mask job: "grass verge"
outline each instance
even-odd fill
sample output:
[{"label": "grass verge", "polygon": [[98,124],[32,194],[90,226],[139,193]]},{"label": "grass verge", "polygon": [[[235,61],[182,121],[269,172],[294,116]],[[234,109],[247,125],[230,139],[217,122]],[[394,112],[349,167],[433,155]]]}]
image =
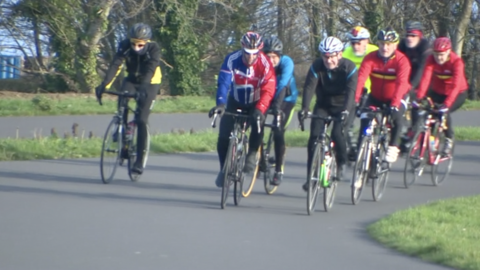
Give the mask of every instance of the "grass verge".
[{"label": "grass verge", "polygon": [[[53,136],[33,139],[0,139],[0,161],[19,160],[47,159],[80,158],[97,157],[100,155],[102,139],[97,137],[91,138],[60,138]],[[157,153],[203,152],[216,150],[217,130],[206,130],[192,133],[186,132],[164,133],[153,135],[151,139],[151,153]],[[299,130],[290,130],[286,132],[286,144],[290,147],[305,147],[307,143],[309,132],[302,132]],[[457,127],[456,132],[457,140],[480,141],[480,129],[475,127]]]},{"label": "grass verge", "polygon": [[480,238],[480,196],[473,196],[439,201],[397,212],[371,225],[367,229],[371,236],[382,243],[401,252],[432,262],[463,270],[473,270],[480,269],[480,252],[478,245]]},{"label": "grass verge", "polygon": [[[0,99],[0,117],[11,116],[57,115],[83,115],[106,114],[112,114],[116,109],[116,100],[111,96],[105,95],[103,102],[103,106],[100,106],[93,95],[88,94],[72,96],[58,94],[54,96],[45,94],[39,94],[32,97],[12,97],[8,96]],[[153,113],[195,113],[208,112],[215,104],[215,98],[212,96],[158,96],[155,106],[153,108]],[[473,101],[467,100],[460,110],[480,110],[480,101]],[[298,111],[301,106],[301,97],[294,108]],[[314,103],[313,101],[310,108],[313,108]],[[133,100],[130,106],[134,106]]]}]

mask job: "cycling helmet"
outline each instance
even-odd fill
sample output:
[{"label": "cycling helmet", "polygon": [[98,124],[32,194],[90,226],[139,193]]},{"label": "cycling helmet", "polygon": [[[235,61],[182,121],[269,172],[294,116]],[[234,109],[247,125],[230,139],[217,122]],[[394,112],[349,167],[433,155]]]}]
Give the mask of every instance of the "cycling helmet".
[{"label": "cycling helmet", "polygon": [[330,54],[343,51],[343,44],[341,40],[335,37],[331,36],[330,36],[321,41],[318,48],[321,53],[324,54]]},{"label": "cycling helmet", "polygon": [[391,27],[387,27],[387,28],[380,30],[377,35],[377,40],[382,42],[386,42],[395,43],[399,41],[399,36],[397,32],[392,28]]},{"label": "cycling helmet", "polygon": [[152,36],[152,32],[151,28],[147,24],[141,23],[137,23],[133,25],[129,31],[128,36],[131,39],[146,40],[150,40]]},{"label": "cycling helmet", "polygon": [[281,40],[275,37],[271,37],[273,38],[266,39],[264,43],[264,46],[263,51],[266,53],[273,52],[278,54],[281,55],[283,50],[283,44]]},{"label": "cycling helmet", "polygon": [[243,50],[247,52],[248,53],[256,53],[263,48],[264,44],[261,35],[255,32],[248,32],[241,38],[241,43]]},{"label": "cycling helmet", "polygon": [[347,35],[348,39],[353,40],[359,40],[368,39],[370,38],[370,34],[368,30],[365,28],[361,26],[355,26]]},{"label": "cycling helmet", "polygon": [[423,31],[423,26],[421,22],[415,21],[408,21],[406,24],[406,30],[407,32],[412,31]]},{"label": "cycling helmet", "polygon": [[451,40],[447,37],[438,37],[434,42],[434,48],[433,48],[435,52],[444,52],[452,48]]}]

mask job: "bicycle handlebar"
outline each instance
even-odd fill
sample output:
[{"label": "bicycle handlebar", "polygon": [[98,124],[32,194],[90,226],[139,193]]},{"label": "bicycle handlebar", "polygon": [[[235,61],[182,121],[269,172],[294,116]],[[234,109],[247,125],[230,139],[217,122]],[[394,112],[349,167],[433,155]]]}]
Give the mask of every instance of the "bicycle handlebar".
[{"label": "bicycle handlebar", "polygon": [[134,93],[131,93],[127,91],[123,92],[111,91],[105,91],[104,93],[110,94],[113,95],[120,96],[128,98],[135,98],[135,99],[139,97],[139,93],[135,91]]},{"label": "bicycle handlebar", "polygon": [[[235,117],[240,117],[247,118],[251,116],[239,113],[232,113],[224,111],[223,115],[231,115]],[[216,126],[216,119],[217,119],[219,115],[216,111],[212,117],[213,119],[211,124],[212,128],[215,128]],[[258,116],[256,123],[257,121],[257,130],[259,134],[261,131],[261,122],[259,117]]]},{"label": "bicycle handlebar", "polygon": [[333,121],[337,120],[336,121],[340,120],[341,121],[346,120],[341,117],[333,117],[329,115],[330,116],[324,117],[326,116],[315,115],[310,112],[308,112],[306,117],[305,118],[305,119],[299,121],[300,123],[301,131],[304,131],[304,120],[308,118],[317,119],[325,120],[325,121],[329,122]]}]

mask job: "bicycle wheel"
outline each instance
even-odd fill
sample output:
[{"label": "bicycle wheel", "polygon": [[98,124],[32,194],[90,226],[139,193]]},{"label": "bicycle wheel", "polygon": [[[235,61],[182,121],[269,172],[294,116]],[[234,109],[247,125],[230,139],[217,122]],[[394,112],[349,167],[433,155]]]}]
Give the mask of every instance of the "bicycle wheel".
[{"label": "bicycle wheel", "polygon": [[[132,171],[133,166],[137,156],[137,144],[138,128],[136,125],[131,140],[132,141],[127,141],[128,152],[129,156],[128,161],[128,174],[131,181],[136,182],[140,179],[141,175]],[[147,136],[145,146],[145,150],[144,152],[142,164],[145,169],[148,158],[150,147],[150,140],[149,127],[148,125],[146,126],[147,130]]]},{"label": "bicycle wheel", "polygon": [[107,184],[111,182],[115,174],[117,166],[120,162],[121,157],[122,141],[121,139],[123,130],[118,117],[114,117],[109,124],[105,133],[102,145],[102,149],[100,161],[100,172],[103,183]]},{"label": "bicycle wheel", "polygon": [[453,158],[455,145],[454,141],[449,155],[445,157],[441,153],[440,147],[444,145],[445,141],[445,134],[442,132],[435,137],[436,142],[435,146],[436,151],[434,152],[436,159],[432,166],[431,175],[431,179],[434,186],[440,186],[446,179],[450,174],[453,163]]},{"label": "bicycle wheel", "polygon": [[329,153],[326,157],[323,162],[326,166],[325,176],[328,180],[328,185],[323,186],[323,202],[325,211],[328,212],[332,208],[334,201],[338,182],[336,178],[337,176],[337,165],[336,161],[335,154],[331,148]]},{"label": "bicycle wheel", "polygon": [[385,142],[381,142],[377,145],[376,154],[376,162],[374,162],[376,166],[376,177],[372,181],[372,196],[374,201],[378,201],[382,198],[386,188],[389,172],[389,163],[385,161],[387,151]]},{"label": "bicycle wheel", "polygon": [[[256,164],[254,169],[252,173],[250,174],[243,174],[245,175],[243,180],[242,189],[242,196],[244,197],[248,197],[251,193],[253,189],[253,187],[256,181],[257,176],[259,169],[259,163],[261,155],[261,148],[260,146],[256,154]],[[244,138],[244,143],[245,151],[248,151],[249,148],[247,135]]]},{"label": "bicycle wheel", "polygon": [[224,209],[226,205],[226,203],[228,196],[229,190],[231,183],[231,178],[235,173],[236,167],[235,169],[236,149],[236,144],[235,139],[231,139],[228,148],[224,166],[223,169],[224,178],[223,182],[221,200],[221,208]]},{"label": "bicycle wheel", "polygon": [[246,149],[244,148],[242,149],[237,151],[236,159],[237,158],[235,169],[235,173],[233,174],[235,178],[234,181],[234,201],[235,205],[239,206],[242,196],[243,198],[242,190],[243,192],[243,187],[245,175],[243,172],[244,164],[245,166],[246,154]]},{"label": "bicycle wheel", "polygon": [[351,186],[351,200],[354,205],[358,204],[361,198],[364,186],[368,176],[368,171],[365,167],[367,166],[366,161],[367,163],[367,158],[370,159],[369,154],[370,156],[369,142],[367,137],[363,137],[360,146],[355,164],[354,169]]},{"label": "bicycle wheel", "polygon": [[266,147],[265,148],[263,144],[262,155],[260,162],[263,162],[264,171],[264,188],[266,193],[270,195],[274,193],[277,189],[277,186],[271,184],[271,180],[272,180],[274,175],[276,166],[275,160],[276,159],[271,157],[275,157],[273,134],[273,132],[271,131],[268,142]]},{"label": "bicycle wheel", "polygon": [[422,151],[424,151],[423,145],[424,143],[425,131],[420,131],[422,132],[417,132],[413,138],[412,143],[409,150],[408,149],[408,154],[406,158],[404,172],[404,184],[407,189],[416,182],[417,178],[423,174],[424,169],[426,165],[426,161],[423,154],[422,156]]},{"label": "bicycle wheel", "polygon": [[319,181],[321,173],[321,164],[323,161],[323,152],[320,145],[316,143],[314,150],[311,167],[310,166],[309,174],[307,177],[307,181],[309,182],[307,194],[307,211],[308,215],[312,215],[315,210],[317,201],[318,193],[320,187],[320,183]]}]

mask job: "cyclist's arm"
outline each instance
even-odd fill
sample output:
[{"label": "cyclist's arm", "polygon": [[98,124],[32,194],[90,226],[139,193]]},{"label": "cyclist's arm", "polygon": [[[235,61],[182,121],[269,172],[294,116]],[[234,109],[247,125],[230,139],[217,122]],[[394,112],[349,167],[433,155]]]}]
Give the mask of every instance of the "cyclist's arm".
[{"label": "cyclist's arm", "polygon": [[344,109],[342,110],[348,110],[352,108],[354,104],[355,91],[356,91],[358,76],[357,68],[353,62],[348,62],[350,63],[347,68],[346,89],[346,96],[345,100]]},{"label": "cyclist's arm", "polygon": [[409,79],[411,68],[410,62],[406,56],[400,57],[397,56],[397,61],[398,61],[397,65],[396,84],[396,91],[393,99],[391,103],[391,106],[399,107],[403,98],[408,92],[410,88]]},{"label": "cyclist's arm", "polygon": [[434,64],[433,56],[430,56],[427,60],[419,86],[416,95],[417,99],[419,100],[424,98],[426,94],[431,81],[433,72]]},{"label": "cyclist's arm", "polygon": [[278,95],[279,95],[281,91],[286,89],[285,88],[289,85],[291,80],[294,75],[294,65],[293,61],[290,57],[284,56],[283,55],[281,63],[280,64],[282,65],[281,70],[281,74],[278,74],[277,79],[277,92],[275,96],[276,99]]},{"label": "cyclist's arm", "polygon": [[228,92],[231,85],[233,76],[232,71],[232,61],[229,61],[230,55],[228,55],[225,59],[218,76],[217,82],[217,86],[216,103],[217,106],[226,104]]},{"label": "cyclist's arm", "polygon": [[115,79],[121,71],[125,60],[125,55],[130,45],[128,39],[128,46],[125,46],[125,41],[120,42],[116,53],[111,63],[103,81],[103,85],[105,85],[105,89],[110,89],[110,88],[113,83]]},{"label": "cyclist's arm", "polygon": [[355,102],[359,104],[360,98],[362,95],[364,86],[366,81],[369,77],[373,67],[373,61],[372,57],[369,56],[372,54],[368,54],[361,63],[360,68],[358,72],[358,76],[356,88],[355,93]]},{"label": "cyclist's arm", "polygon": [[451,91],[444,101],[444,105],[450,108],[453,103],[457,97],[461,89],[460,88],[462,84],[462,80],[465,76],[464,75],[464,64],[461,58],[460,57],[453,63],[452,80],[452,87]]},{"label": "cyclist's arm", "polygon": [[315,68],[318,64],[321,59],[320,60],[316,60],[311,66],[307,74],[304,86],[303,93],[302,105],[302,109],[309,109],[311,101],[315,92],[318,82],[318,75]]},{"label": "cyclist's arm", "polygon": [[[256,105],[256,109],[260,110],[264,115],[269,108],[275,94],[276,88],[276,80],[275,73],[273,67],[270,62],[265,60],[265,67],[264,72],[265,72],[260,89],[260,98]],[[259,55],[259,57],[268,57],[263,55]]]},{"label": "cyclist's arm", "polygon": [[277,90],[276,94],[272,102],[271,107],[273,108],[280,109],[286,94],[287,87],[285,87],[279,90],[279,91]]},{"label": "cyclist's arm", "polygon": [[145,65],[145,69],[146,71],[141,78],[141,84],[160,84],[161,82],[160,59],[160,49],[157,43],[149,43],[149,58]]}]

